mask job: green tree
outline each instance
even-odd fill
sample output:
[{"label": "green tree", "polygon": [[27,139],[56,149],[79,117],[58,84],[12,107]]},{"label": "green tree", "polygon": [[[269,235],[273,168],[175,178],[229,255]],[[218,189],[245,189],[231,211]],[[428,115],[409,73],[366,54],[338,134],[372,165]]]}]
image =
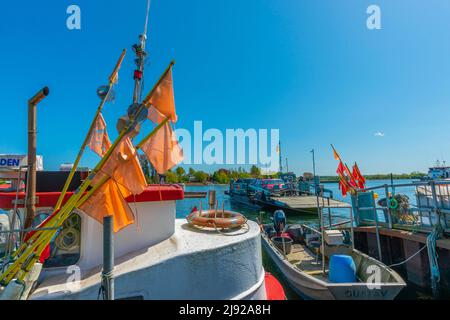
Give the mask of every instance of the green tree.
[{"label": "green tree", "polygon": [[202,171],[198,171],[196,172],[195,172],[194,176],[197,181],[202,183],[206,183],[208,179],[208,174]]},{"label": "green tree", "polygon": [[212,178],[216,183],[223,184],[228,184],[230,181],[230,177],[225,172],[221,171],[215,171]]},{"label": "green tree", "polygon": [[165,181],[168,183],[177,183],[179,182],[178,175],[170,170],[165,174]]},{"label": "green tree", "polygon": [[259,168],[255,165],[253,165],[250,170],[250,174],[254,177],[256,177],[256,178],[261,176],[261,172],[260,168]]},{"label": "green tree", "polygon": [[177,167],[175,171],[175,172],[178,177],[178,182],[184,182],[188,181],[188,177],[186,176],[186,172],[184,168],[180,167]]}]

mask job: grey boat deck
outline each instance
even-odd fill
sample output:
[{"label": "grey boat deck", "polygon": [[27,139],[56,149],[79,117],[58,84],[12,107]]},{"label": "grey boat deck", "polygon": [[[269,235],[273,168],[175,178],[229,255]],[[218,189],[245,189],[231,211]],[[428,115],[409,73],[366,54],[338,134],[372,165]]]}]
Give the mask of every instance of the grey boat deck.
[{"label": "grey boat deck", "polygon": [[[322,272],[322,268],[321,261],[317,261],[316,255],[311,252],[306,246],[299,244],[293,244],[291,251],[286,257],[290,263],[300,270],[305,273],[313,276],[323,281],[327,281],[327,278],[323,276]],[[328,269],[326,269],[326,274],[328,273]]]},{"label": "grey boat deck", "polygon": [[[283,203],[287,206],[296,209],[317,209],[317,200],[316,196],[296,196],[292,197],[286,196],[288,197],[273,197],[273,200]],[[319,197],[319,206],[323,208],[329,208],[327,207],[336,208],[347,208],[352,207],[348,203],[338,200]]]}]

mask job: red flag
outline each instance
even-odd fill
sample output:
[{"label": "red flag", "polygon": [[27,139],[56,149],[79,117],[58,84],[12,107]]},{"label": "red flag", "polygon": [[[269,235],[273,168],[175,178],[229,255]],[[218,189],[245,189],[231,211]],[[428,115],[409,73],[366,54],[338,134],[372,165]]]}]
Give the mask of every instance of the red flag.
[{"label": "red flag", "polygon": [[352,169],[352,174],[355,180],[357,181],[358,185],[359,188],[364,189],[366,181],[364,177],[361,173],[356,163],[356,161]]},{"label": "red flag", "polygon": [[347,188],[343,182],[342,181],[341,179],[339,182],[339,189],[341,190],[343,198],[344,197],[346,197],[347,193]]},{"label": "red flag", "polygon": [[340,161],[337,169],[336,172],[339,175],[344,175],[345,168],[342,162]]}]

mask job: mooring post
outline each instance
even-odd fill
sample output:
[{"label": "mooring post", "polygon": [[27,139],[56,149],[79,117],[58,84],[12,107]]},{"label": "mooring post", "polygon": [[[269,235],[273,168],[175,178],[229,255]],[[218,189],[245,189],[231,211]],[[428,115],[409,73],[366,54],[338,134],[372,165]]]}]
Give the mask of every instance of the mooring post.
[{"label": "mooring post", "polygon": [[382,261],[382,253],[380,235],[379,228],[377,211],[376,209],[376,205],[374,195],[372,192],[373,205],[373,209],[374,219],[376,230],[376,237],[378,253],[378,259],[381,263]]},{"label": "mooring post", "polygon": [[[435,181],[431,181],[430,183],[431,185],[431,189],[433,201],[433,206],[434,212],[436,216],[437,224],[440,225],[441,225],[441,219],[439,209],[438,200],[436,190],[436,186]],[[430,225],[433,226],[432,220],[430,220]]]},{"label": "mooring post", "polygon": [[114,279],[113,275],[114,263],[114,245],[113,216],[107,216],[103,218],[103,264],[102,281],[102,285],[104,292],[106,300],[114,300]]},{"label": "mooring post", "polygon": [[208,193],[208,199],[209,209],[212,210],[213,210],[216,204],[216,191],[214,190],[209,190]]},{"label": "mooring post", "polygon": [[28,166],[27,175],[27,185],[26,214],[24,226],[24,229],[29,229],[32,225],[36,210],[36,144],[37,120],[36,111],[36,107],[40,101],[42,101],[49,93],[48,87],[44,87],[28,101],[28,153],[27,162]]},{"label": "mooring post", "polygon": [[391,230],[392,228],[392,223],[391,210],[389,204],[389,188],[387,184],[385,184],[385,192],[386,204],[388,215],[388,225]]},{"label": "mooring post", "polygon": [[354,236],[354,224],[353,211],[352,207],[349,208],[350,212],[350,218],[351,228],[350,226],[351,232],[351,237],[352,247],[353,251],[355,249]]}]

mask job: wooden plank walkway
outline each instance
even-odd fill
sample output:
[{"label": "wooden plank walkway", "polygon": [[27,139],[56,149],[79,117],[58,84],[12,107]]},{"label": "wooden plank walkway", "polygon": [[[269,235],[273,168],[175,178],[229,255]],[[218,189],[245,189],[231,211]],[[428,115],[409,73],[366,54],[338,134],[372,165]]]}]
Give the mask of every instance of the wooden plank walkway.
[{"label": "wooden plank walkway", "polygon": [[[316,196],[295,196],[293,197],[273,197],[273,201],[274,200],[281,202],[290,207],[294,209],[312,209],[317,208],[317,200]],[[351,208],[350,204],[345,202],[333,199],[329,199],[321,197],[319,197],[319,203],[320,207],[325,208],[331,207],[346,208]]]}]

